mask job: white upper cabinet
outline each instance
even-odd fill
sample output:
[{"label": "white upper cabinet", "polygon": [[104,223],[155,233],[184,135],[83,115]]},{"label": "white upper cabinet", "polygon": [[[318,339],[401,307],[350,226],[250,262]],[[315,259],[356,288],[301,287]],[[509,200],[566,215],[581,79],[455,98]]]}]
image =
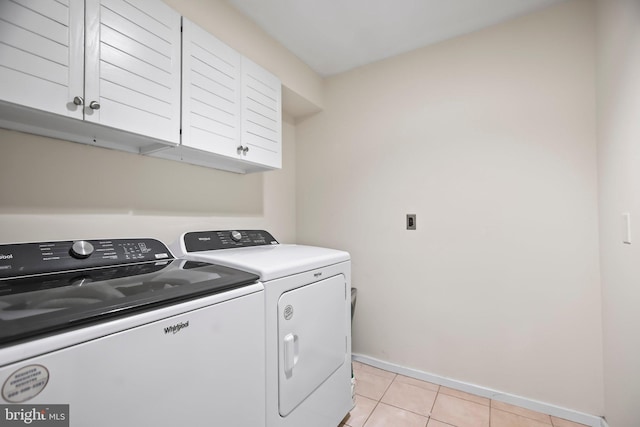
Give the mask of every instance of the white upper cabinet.
[{"label": "white upper cabinet", "polygon": [[240,173],[254,172],[281,168],[282,144],[282,109],[280,80],[187,19],[160,0],[0,0],[0,126],[41,135],[177,160]]},{"label": "white upper cabinet", "polygon": [[180,115],[180,15],[160,0],[151,0],[131,2],[123,0],[86,0],[85,120],[175,143],[179,143]]},{"label": "white upper cabinet", "polygon": [[[160,0],[134,1],[112,0],[0,0],[0,102],[0,125],[20,130],[137,152],[144,146],[160,143],[178,145],[180,137],[180,15]],[[63,120],[61,115],[83,121]]]},{"label": "white upper cabinet", "polygon": [[173,148],[155,147],[147,152],[151,155],[239,173],[257,172],[281,167],[281,84],[279,79],[246,58],[194,23],[183,17],[182,58],[182,131],[181,146]]},{"label": "white upper cabinet", "polygon": [[282,120],[281,83],[278,78],[243,56],[242,61],[242,101],[241,105],[242,111],[241,139],[242,155],[246,160],[264,165],[273,168],[281,168]]},{"label": "white upper cabinet", "polygon": [[198,26],[183,17],[182,106],[183,110],[182,123],[183,128],[182,141],[183,146],[231,157],[236,156],[240,132],[240,77],[241,55]]},{"label": "white upper cabinet", "polygon": [[73,103],[74,97],[83,95],[84,31],[84,0],[64,0],[60,1],[46,0],[0,0],[0,99],[13,103],[58,114],[81,119],[83,115],[82,108]]}]

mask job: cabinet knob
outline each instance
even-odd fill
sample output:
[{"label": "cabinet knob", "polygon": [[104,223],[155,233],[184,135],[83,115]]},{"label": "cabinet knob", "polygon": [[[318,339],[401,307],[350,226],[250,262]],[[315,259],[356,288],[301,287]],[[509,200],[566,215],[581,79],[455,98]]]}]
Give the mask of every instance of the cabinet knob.
[{"label": "cabinet knob", "polygon": [[74,104],[79,106],[84,104],[84,100],[83,97],[77,96],[75,96],[73,100],[73,102]]},{"label": "cabinet knob", "polygon": [[96,101],[92,101],[89,105],[90,108],[94,110],[99,110],[101,106],[100,107],[100,103]]},{"label": "cabinet knob", "polygon": [[237,147],[237,153],[240,154],[243,152],[244,148],[241,144],[240,146]]},{"label": "cabinet knob", "polygon": [[245,154],[246,155],[249,150],[249,147],[247,146],[243,148],[243,154]]}]

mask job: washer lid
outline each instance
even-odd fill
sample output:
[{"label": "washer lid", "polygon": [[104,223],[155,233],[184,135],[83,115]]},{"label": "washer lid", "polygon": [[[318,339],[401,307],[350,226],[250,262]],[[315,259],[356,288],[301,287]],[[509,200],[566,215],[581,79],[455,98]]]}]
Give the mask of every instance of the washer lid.
[{"label": "washer lid", "polygon": [[243,270],[259,275],[261,281],[267,281],[351,260],[348,252],[325,248],[301,245],[280,244],[275,245],[257,246],[240,248],[195,252],[191,252],[183,256],[190,259],[213,263]]},{"label": "washer lid", "polygon": [[0,346],[12,344],[18,341],[80,327],[99,322],[226,291],[256,283],[258,277],[253,274],[226,267],[181,259],[127,264],[98,268],[68,271],[4,279],[0,277]]}]

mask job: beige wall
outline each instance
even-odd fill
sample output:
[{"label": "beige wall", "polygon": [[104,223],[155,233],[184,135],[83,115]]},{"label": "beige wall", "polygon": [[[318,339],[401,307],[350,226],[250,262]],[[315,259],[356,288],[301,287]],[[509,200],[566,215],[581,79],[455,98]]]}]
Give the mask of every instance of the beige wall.
[{"label": "beige wall", "polygon": [[[488,29],[355,70],[327,80],[323,112],[296,125],[298,184],[297,189],[298,241],[350,250],[353,262],[353,285],[360,289],[354,326],[353,351],[381,360],[591,414],[603,414],[602,380],[601,306],[598,260],[594,5],[592,1],[576,0]],[[417,213],[418,231],[404,231],[405,213]]]},{"label": "beige wall", "polygon": [[[640,341],[639,336],[640,324],[640,214],[640,3],[636,0],[599,0],[598,5],[598,142],[600,201],[600,232],[603,302],[605,397],[605,415],[611,427],[640,426],[640,412],[637,407],[640,400]],[[623,244],[622,212],[629,212],[632,216],[632,245]]]},{"label": "beige wall", "polygon": [[268,229],[282,242],[295,242],[295,129],[290,118],[283,125],[283,170],[256,174],[240,175],[181,163],[36,136],[0,129],[0,179],[5,185],[0,186],[0,243],[85,238],[122,237],[154,237],[171,244],[183,232],[191,230],[236,228],[253,228]]}]

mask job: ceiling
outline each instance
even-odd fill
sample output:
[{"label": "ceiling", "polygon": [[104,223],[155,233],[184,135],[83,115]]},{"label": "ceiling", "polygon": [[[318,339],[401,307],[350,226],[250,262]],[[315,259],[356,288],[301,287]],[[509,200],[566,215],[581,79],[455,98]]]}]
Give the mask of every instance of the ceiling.
[{"label": "ceiling", "polygon": [[254,21],[271,36],[291,51],[322,76],[334,75],[363,65],[486,27],[564,0],[226,0],[242,13]]}]

